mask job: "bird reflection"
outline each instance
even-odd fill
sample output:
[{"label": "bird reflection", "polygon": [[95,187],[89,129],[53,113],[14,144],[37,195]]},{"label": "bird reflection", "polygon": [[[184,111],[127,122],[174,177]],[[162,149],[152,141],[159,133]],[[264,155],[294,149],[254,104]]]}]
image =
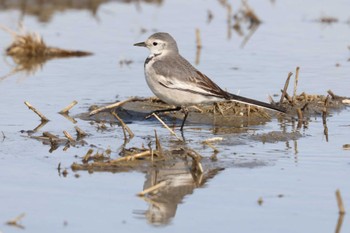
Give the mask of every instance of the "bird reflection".
[{"label": "bird reflection", "polygon": [[184,160],[182,161],[178,161],[169,166],[165,166],[160,168],[155,168],[147,172],[146,176],[146,180],[144,184],[144,191],[158,184],[164,184],[158,189],[141,198],[149,204],[149,208],[145,211],[135,212],[136,214],[144,216],[150,224],[157,225],[165,225],[170,223],[171,219],[175,217],[178,204],[181,203],[185,196],[193,193],[194,189],[201,187],[205,184],[207,180],[213,177],[220,172],[224,168],[216,168],[204,170],[204,173],[199,173],[194,167],[195,165],[193,161]]}]

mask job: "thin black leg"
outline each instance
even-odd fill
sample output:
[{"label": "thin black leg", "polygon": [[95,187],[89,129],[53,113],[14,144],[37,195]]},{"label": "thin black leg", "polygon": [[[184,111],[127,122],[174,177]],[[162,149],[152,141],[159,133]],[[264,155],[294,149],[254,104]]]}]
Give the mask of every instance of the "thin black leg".
[{"label": "thin black leg", "polygon": [[187,108],[183,108],[184,116],[184,118],[181,125],[180,131],[183,132],[183,129],[184,125],[189,113]]}]

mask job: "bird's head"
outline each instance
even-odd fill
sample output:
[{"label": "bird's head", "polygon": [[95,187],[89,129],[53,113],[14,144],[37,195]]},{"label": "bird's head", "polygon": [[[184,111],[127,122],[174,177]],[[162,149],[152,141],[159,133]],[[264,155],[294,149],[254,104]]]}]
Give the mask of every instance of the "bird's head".
[{"label": "bird's head", "polygon": [[159,32],[152,35],[144,42],[142,42],[134,44],[134,46],[139,46],[148,48],[152,54],[156,54],[156,55],[168,53],[178,53],[178,49],[177,44],[173,37],[170,34],[162,32]]}]

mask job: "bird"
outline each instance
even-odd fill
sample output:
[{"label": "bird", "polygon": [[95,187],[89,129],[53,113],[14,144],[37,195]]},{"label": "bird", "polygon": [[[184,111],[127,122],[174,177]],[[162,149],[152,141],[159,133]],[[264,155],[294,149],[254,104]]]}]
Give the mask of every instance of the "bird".
[{"label": "bird", "polygon": [[143,42],[135,43],[134,46],[146,47],[150,50],[150,54],[146,59],[144,65],[144,71],[147,84],[153,93],[161,100],[166,103],[176,107],[167,109],[157,110],[151,113],[178,111],[183,110],[184,116],[180,129],[181,133],[188,115],[188,111],[187,107],[199,104],[209,104],[222,101],[233,101],[265,108],[284,113],[286,112],[283,108],[267,103],[237,95],[225,91],[204,74],[191,65],[185,58],[180,55],[176,40],[168,33],[163,32],[158,32],[149,36],[147,40]]}]

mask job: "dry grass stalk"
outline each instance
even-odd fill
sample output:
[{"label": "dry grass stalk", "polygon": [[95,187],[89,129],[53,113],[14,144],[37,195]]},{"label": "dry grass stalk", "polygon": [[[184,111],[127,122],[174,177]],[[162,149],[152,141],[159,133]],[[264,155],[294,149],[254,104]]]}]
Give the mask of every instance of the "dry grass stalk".
[{"label": "dry grass stalk", "polygon": [[288,76],[285,83],[282,93],[279,104],[281,105],[282,104],[285,97],[286,96],[289,83],[290,79],[293,74],[294,73],[290,72],[289,71]]},{"label": "dry grass stalk", "polygon": [[109,105],[99,108],[95,110],[91,111],[89,115],[91,116],[96,114],[102,111],[110,109],[119,107],[123,105],[128,102],[141,100],[139,98],[133,97],[131,98],[130,98],[126,100],[111,104],[112,105]]},{"label": "dry grass stalk", "polygon": [[166,186],[167,182],[165,181],[163,181],[159,183],[149,188],[148,188],[137,194],[139,196],[144,196],[148,194],[156,191],[165,186]]},{"label": "dry grass stalk", "polygon": [[24,102],[26,106],[40,117],[42,122],[46,122],[50,120],[47,118],[40,112],[29,103],[29,102],[26,101]]},{"label": "dry grass stalk", "polygon": [[301,128],[303,121],[303,114],[301,109],[299,108],[297,108],[298,122],[297,128]]},{"label": "dry grass stalk", "polygon": [[65,136],[70,142],[75,143],[76,142],[74,138],[66,131],[63,131],[63,132]]},{"label": "dry grass stalk", "polygon": [[186,155],[192,158],[193,162],[195,163],[195,167],[197,171],[198,171],[200,175],[201,174],[204,172],[203,168],[200,162],[200,161],[202,158],[199,154],[192,150],[187,150],[187,151]]},{"label": "dry grass stalk", "polygon": [[161,124],[167,129],[168,129],[171,134],[176,137],[179,141],[183,142],[183,141],[171,128],[167,126],[165,122],[154,113],[152,113],[153,116],[159,121],[160,121]]},{"label": "dry grass stalk", "polygon": [[68,114],[69,110],[73,108],[78,102],[75,100],[66,107],[62,109],[59,113],[62,114]]},{"label": "dry grass stalk", "polygon": [[203,141],[202,143],[213,149],[214,152],[219,152],[219,151],[213,144],[209,142]]},{"label": "dry grass stalk", "polygon": [[77,137],[79,138],[83,138],[81,137],[87,136],[87,133],[77,126],[74,127],[77,133]]},{"label": "dry grass stalk", "polygon": [[118,163],[124,161],[129,161],[136,160],[136,159],[144,157],[149,156],[151,155],[151,151],[149,150],[148,150],[135,154],[131,155],[122,157],[111,161],[111,163],[114,163],[112,164]]},{"label": "dry grass stalk", "polygon": [[341,228],[343,223],[344,218],[344,214],[340,214],[338,218],[337,224],[336,227],[335,233],[339,233],[341,232]]},{"label": "dry grass stalk", "polygon": [[8,225],[14,226],[24,229],[24,227],[18,222],[20,221],[25,217],[25,213],[22,213],[16,217],[15,218],[8,221],[5,223]]},{"label": "dry grass stalk", "polygon": [[250,20],[251,24],[251,26],[260,24],[261,22],[261,21],[254,11],[252,9],[248,4],[246,0],[242,0],[242,3],[245,9],[245,16]]},{"label": "dry grass stalk", "polygon": [[26,32],[21,25],[19,33],[0,25],[0,28],[11,34],[13,38],[13,42],[6,50],[7,55],[17,57],[58,57],[81,56],[85,56],[93,54],[89,52],[80,51],[66,50],[58,48],[52,47],[47,46],[42,37],[38,33]]},{"label": "dry grass stalk", "polygon": [[125,129],[128,133],[130,138],[133,138],[134,136],[134,134],[131,130],[118,115],[113,111],[111,113],[120,123],[123,129]]},{"label": "dry grass stalk", "polygon": [[210,143],[214,142],[223,141],[223,137],[212,137],[214,138],[210,138],[203,141],[204,142],[210,142]]},{"label": "dry grass stalk", "polygon": [[51,132],[43,132],[42,136],[43,135],[45,137],[51,138],[54,139],[59,139],[59,137],[50,133]]},{"label": "dry grass stalk", "polygon": [[345,213],[345,209],[342,199],[341,194],[339,189],[337,189],[336,192],[336,197],[338,206],[339,212],[340,215],[344,215],[346,212]]},{"label": "dry grass stalk", "polygon": [[294,84],[293,99],[292,97],[293,103],[295,103],[296,93],[297,91],[298,79],[300,67],[296,67],[296,71]]},{"label": "dry grass stalk", "polygon": [[158,137],[157,132],[158,131],[154,130],[155,134],[156,148],[157,152],[158,150],[159,156],[163,156],[163,151],[160,141]]},{"label": "dry grass stalk", "polygon": [[82,161],[83,163],[87,163],[89,160],[93,152],[93,149],[89,149],[85,156],[83,157]]},{"label": "dry grass stalk", "polygon": [[212,137],[214,138],[210,138],[201,142],[204,144],[205,144],[214,150],[215,153],[216,151],[216,153],[220,151],[211,143],[221,141],[224,139],[221,137]]}]

